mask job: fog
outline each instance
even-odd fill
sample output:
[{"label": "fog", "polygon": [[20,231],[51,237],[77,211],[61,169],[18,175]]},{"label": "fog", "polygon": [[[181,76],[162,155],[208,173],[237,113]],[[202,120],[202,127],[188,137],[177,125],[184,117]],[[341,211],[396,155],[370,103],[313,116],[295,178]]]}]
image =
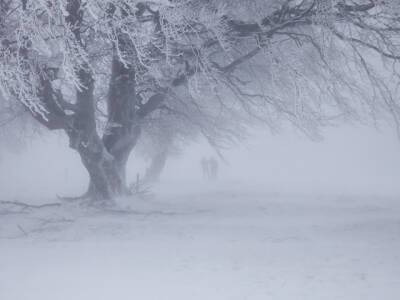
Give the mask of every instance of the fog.
[{"label": "fog", "polygon": [[[133,197],[119,203],[133,209],[125,212],[98,210],[67,205],[57,208],[7,211],[7,205],[0,218],[0,298],[6,300],[128,299],[134,296],[146,300],[172,299],[263,300],[270,296],[278,300],[301,299],[355,299],[374,300],[380,297],[390,300],[398,299],[400,282],[399,197],[400,159],[399,142],[392,130],[375,131],[370,128],[341,127],[327,131],[323,141],[313,142],[298,133],[287,131],[277,135],[259,131],[244,143],[223,152],[224,160],[219,159],[220,171],[217,181],[204,180],[200,165],[202,157],[216,156],[215,150],[202,141],[185,148],[181,155],[170,158],[159,183],[151,186],[152,197],[144,199]],[[59,201],[56,195],[78,195],[85,191],[88,180],[76,154],[67,148],[65,139],[55,134],[33,139],[22,153],[4,155],[1,164],[1,199],[37,204]],[[129,180],[135,180],[137,173],[142,174],[147,164],[133,154],[129,163]]]},{"label": "fog", "polygon": [[[253,132],[249,139],[226,150],[221,151],[222,159],[203,139],[188,146],[178,155],[170,157],[162,174],[160,184],[175,189],[188,191],[188,187],[196,188],[199,184],[205,189],[220,185],[228,188],[259,189],[264,192],[288,194],[319,194],[338,195],[342,194],[369,195],[400,195],[400,143],[392,129],[386,128],[378,130],[368,127],[356,127],[344,126],[325,130],[323,141],[312,141],[300,133],[289,129],[278,134],[272,134],[266,130]],[[64,136],[59,134],[47,134],[30,140],[21,153],[4,153],[0,166],[0,196],[4,199],[26,200],[44,202],[54,200],[57,195],[78,195],[84,192],[88,183],[88,177],[80,162],[79,156],[72,150],[68,148],[68,142]],[[208,182],[203,179],[200,162],[203,157],[217,157],[219,161],[219,174],[217,182]],[[142,159],[133,152],[128,165],[128,182],[136,180],[137,173],[141,178],[149,162]]]}]

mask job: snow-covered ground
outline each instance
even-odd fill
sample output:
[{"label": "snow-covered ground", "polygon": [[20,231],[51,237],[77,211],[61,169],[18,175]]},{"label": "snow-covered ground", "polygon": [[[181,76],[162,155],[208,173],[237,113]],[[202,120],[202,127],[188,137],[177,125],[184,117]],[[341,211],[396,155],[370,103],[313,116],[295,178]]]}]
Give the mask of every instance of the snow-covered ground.
[{"label": "snow-covered ground", "polygon": [[104,299],[177,300],[199,299],[204,300],[259,300],[316,300],[327,299],[354,300],[400,300],[400,198],[393,196],[368,196],[346,195],[317,196],[278,194],[239,187],[208,187],[204,186],[179,188],[161,187],[153,199],[131,201],[135,211],[129,214],[81,210],[71,207],[60,209],[43,209],[25,214],[0,215],[0,300],[100,300]]}]

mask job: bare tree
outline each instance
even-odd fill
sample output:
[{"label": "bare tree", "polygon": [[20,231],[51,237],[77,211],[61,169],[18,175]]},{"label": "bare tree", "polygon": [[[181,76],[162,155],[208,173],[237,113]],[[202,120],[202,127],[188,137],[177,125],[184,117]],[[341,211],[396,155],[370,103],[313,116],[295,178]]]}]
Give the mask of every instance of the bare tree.
[{"label": "bare tree", "polygon": [[311,136],[317,136],[319,127],[328,124],[337,118],[360,118],[364,115],[387,119],[388,114],[397,124],[400,110],[391,90],[398,80],[399,45],[399,6],[397,1],[359,0],[273,0],[266,1],[168,0],[145,1],[123,0],[0,0],[0,86],[7,101],[18,101],[27,107],[35,119],[51,130],[64,130],[70,139],[70,146],[78,152],[90,176],[90,184],[87,195],[94,200],[109,200],[116,196],[127,193],[125,173],[125,166],[130,153],[138,141],[143,124],[156,110],[167,110],[177,118],[187,118],[212,140],[221,133],[216,129],[220,119],[230,118],[241,127],[246,127],[245,119],[265,123],[274,130],[283,121],[287,121]]}]

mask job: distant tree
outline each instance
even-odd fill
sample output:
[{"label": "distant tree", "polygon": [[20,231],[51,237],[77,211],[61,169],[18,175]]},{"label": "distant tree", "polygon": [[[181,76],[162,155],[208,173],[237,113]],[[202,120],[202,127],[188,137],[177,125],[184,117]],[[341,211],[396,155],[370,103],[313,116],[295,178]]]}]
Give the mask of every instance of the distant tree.
[{"label": "distant tree", "polygon": [[1,101],[1,94],[0,97],[0,162],[6,153],[19,153],[25,149],[26,143],[34,137],[38,135],[41,131],[37,123],[23,105],[17,102],[11,102]]},{"label": "distant tree", "polygon": [[186,95],[185,100],[181,99],[170,100],[159,106],[159,109],[146,119],[142,124],[142,134],[136,151],[138,155],[149,161],[149,165],[145,173],[143,180],[148,183],[157,182],[169,156],[179,156],[185,147],[201,138],[206,140],[211,147],[218,153],[222,150],[229,148],[241,141],[247,136],[247,127],[253,122],[246,114],[238,110],[232,110],[222,109],[214,104],[216,99],[203,97],[202,102],[202,107],[200,110],[197,102]]},{"label": "distant tree", "polygon": [[[150,163],[146,169],[143,180],[146,183],[155,183],[159,181],[162,172],[166,164],[168,157],[178,154],[177,143],[177,136],[172,132],[167,129],[165,130],[160,128],[160,133],[164,134],[153,136],[155,135],[148,136],[150,142],[143,147],[140,142],[137,148],[145,150],[143,152]],[[140,141],[146,140],[145,134]],[[147,149],[143,148],[147,146]]]},{"label": "distant tree", "polygon": [[[78,152],[91,178],[87,195],[94,201],[107,201],[116,196],[128,193],[126,186],[125,167],[130,153],[137,143],[144,123],[157,111],[167,111],[177,119],[184,119],[194,125],[214,142],[231,130],[230,136],[237,134],[235,127],[246,128],[248,121],[265,123],[272,129],[278,129],[282,121],[286,121],[313,137],[317,136],[319,127],[326,125],[338,118],[356,119],[372,115],[375,120],[392,118],[397,125],[400,112],[398,103],[392,92],[397,81],[400,55],[399,42],[399,1],[355,0],[159,0],[152,1],[112,0],[0,0],[0,84],[5,101],[22,103],[40,123],[51,130],[64,130],[70,141],[70,146]],[[219,130],[220,120],[229,120],[233,127],[223,126],[224,130]]]}]

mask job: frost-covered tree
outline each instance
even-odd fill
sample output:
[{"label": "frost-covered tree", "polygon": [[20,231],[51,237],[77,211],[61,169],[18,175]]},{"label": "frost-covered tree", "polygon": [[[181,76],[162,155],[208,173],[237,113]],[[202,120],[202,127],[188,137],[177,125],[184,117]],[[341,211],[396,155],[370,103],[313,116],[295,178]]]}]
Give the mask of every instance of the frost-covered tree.
[{"label": "frost-covered tree", "polygon": [[52,130],[64,130],[70,141],[70,146],[78,152],[90,176],[88,195],[94,200],[107,200],[127,192],[125,181],[125,166],[130,153],[138,141],[143,124],[155,111],[164,110],[175,113],[177,119],[188,118],[209,136],[219,137],[218,120],[230,119],[240,127],[248,120],[263,122],[273,129],[278,128],[281,121],[286,121],[314,137],[319,127],[328,123],[339,116],[358,118],[364,115],[372,115],[374,119],[391,117],[398,123],[400,110],[391,91],[398,78],[399,46],[399,1],[357,0],[159,0],[147,1],[125,0],[0,0],[0,87],[5,100],[21,102],[41,124]]}]

